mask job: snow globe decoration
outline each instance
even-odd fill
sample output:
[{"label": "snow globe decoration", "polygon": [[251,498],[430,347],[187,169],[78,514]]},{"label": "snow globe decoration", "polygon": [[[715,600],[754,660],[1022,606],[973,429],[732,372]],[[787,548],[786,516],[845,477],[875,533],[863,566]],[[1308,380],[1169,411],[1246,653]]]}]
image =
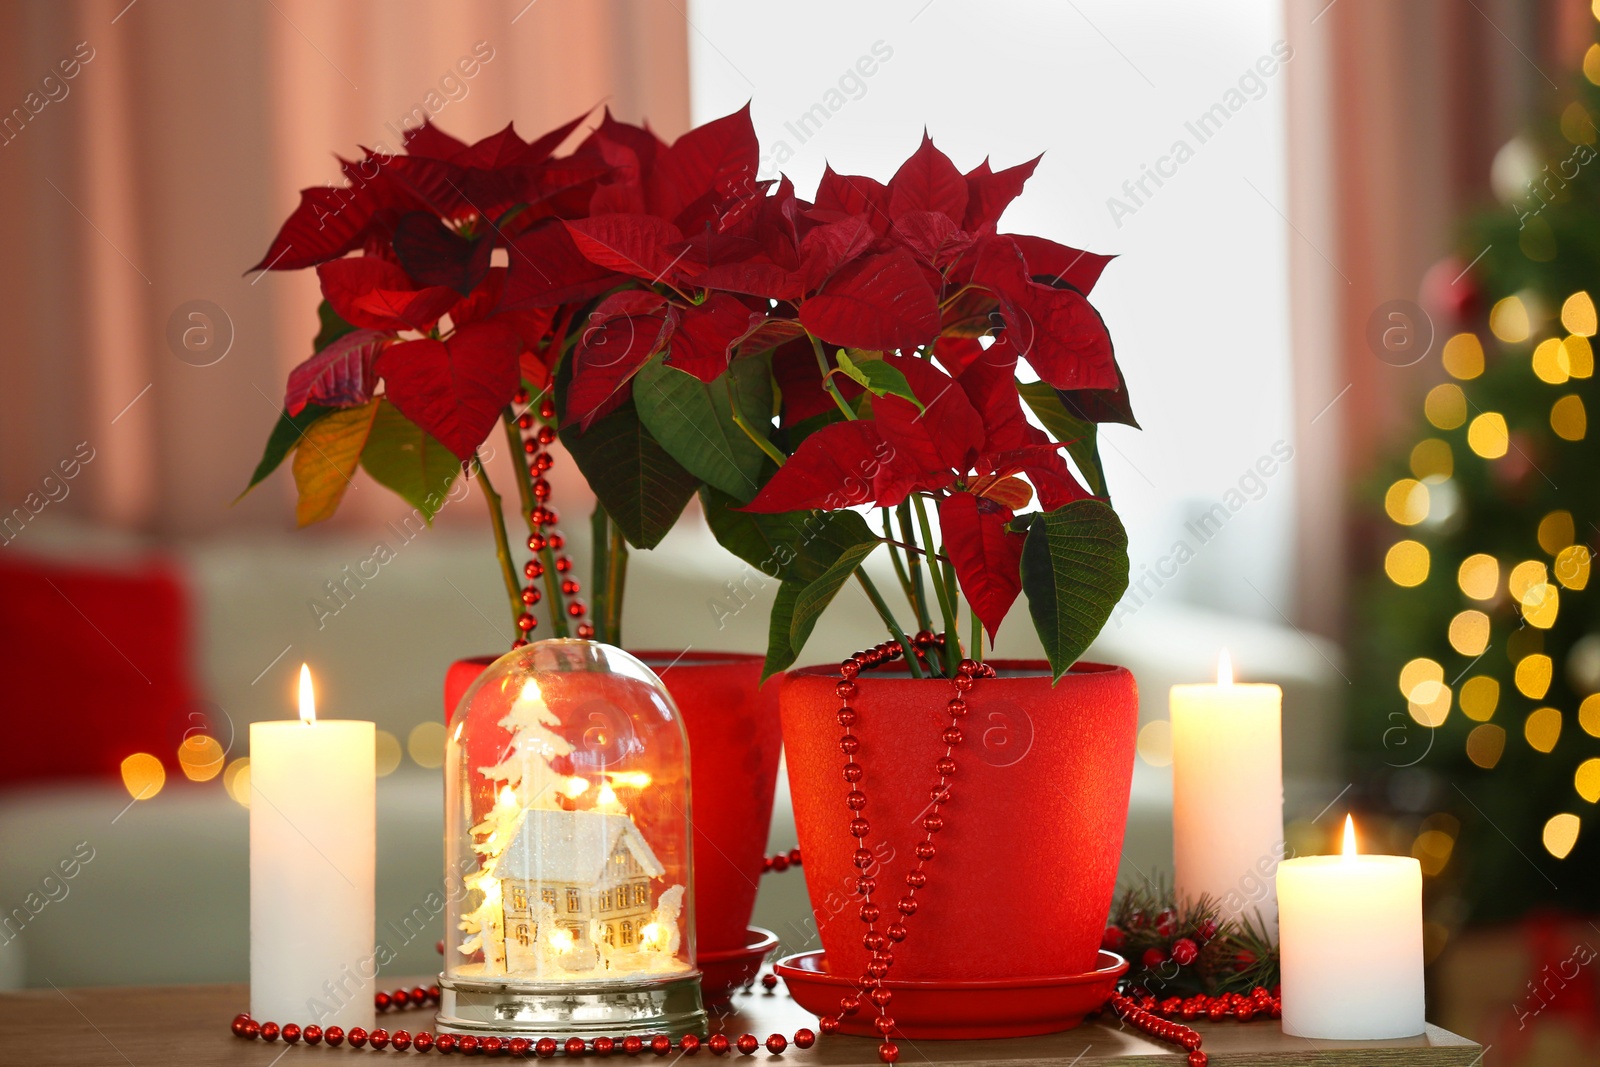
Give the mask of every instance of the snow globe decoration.
[{"label": "snow globe decoration", "polygon": [[531,644],[502,655],[466,692],[452,717],[446,752],[446,872],[448,929],[438,1022],[440,1031],[527,1037],[579,1037],[703,1033],[706,1021],[694,953],[688,746],[680,715],[662,683],[643,663],[615,647],[585,640],[552,639]]}]

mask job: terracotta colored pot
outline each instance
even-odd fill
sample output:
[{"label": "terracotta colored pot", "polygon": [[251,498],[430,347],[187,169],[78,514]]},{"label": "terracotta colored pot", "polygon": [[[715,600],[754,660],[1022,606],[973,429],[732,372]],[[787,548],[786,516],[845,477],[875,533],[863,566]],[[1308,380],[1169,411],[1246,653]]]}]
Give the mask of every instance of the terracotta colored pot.
[{"label": "terracotta colored pot", "polygon": [[[1094,968],[1112,898],[1127,814],[1137,732],[1137,696],[1134,678],[1125,668],[1081,662],[1053,688],[1043,662],[992,661],[1001,676],[980,681],[971,693],[942,830],[932,836],[937,855],[925,864],[927,879],[905,941],[894,946],[895,978],[902,980],[983,980],[1045,978],[1080,974]],[[861,843],[849,835],[840,736],[836,666],[796,670],[786,675],[780,698],[783,738],[807,885],[831,972],[854,977],[867,967],[852,856]],[[864,673],[853,705],[860,715],[852,731],[860,740],[861,789],[871,830],[864,844],[874,855],[881,930],[895,917],[929,802],[953,689],[947,680],[912,680],[899,665]]]},{"label": "terracotta colored pot", "polygon": [[[689,736],[697,952],[714,953],[745,949],[749,940],[748,925],[755,904],[772,811],[781,743],[776,705],[779,686],[776,681],[760,687],[761,655],[731,653],[642,651],[632,653],[659,674],[682,715]],[[444,695],[447,722],[465,691],[496,657],[488,656],[455,661],[447,673]]]}]

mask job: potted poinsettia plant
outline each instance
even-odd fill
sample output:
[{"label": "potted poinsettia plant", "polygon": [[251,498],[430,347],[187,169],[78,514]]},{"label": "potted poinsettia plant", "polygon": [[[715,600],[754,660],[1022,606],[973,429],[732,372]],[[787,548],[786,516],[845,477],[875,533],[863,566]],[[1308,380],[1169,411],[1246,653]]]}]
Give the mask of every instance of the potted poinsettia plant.
[{"label": "potted poinsettia plant", "polygon": [[[628,361],[633,347],[666,342],[669,321],[675,358],[703,369],[725,348],[724,332],[744,333],[760,300],[689,294],[665,264],[646,266],[630,230],[642,224],[662,233],[707,231],[763,191],[753,180],[759,149],[746,111],[700,127],[669,146],[644,128],[605,118],[581,134],[581,118],[526,142],[509,127],[469,145],[428,124],[409,132],[403,154],[372,153],[344,165],[344,188],[308,188],[257,266],[263,270],[316,269],[323,295],[313,353],[288,375],[284,407],[246,491],[291,458],[302,527],[333,515],[357,470],[399,493],[426,522],[470,480],[484,498],[508,605],[508,640],[521,645],[544,623],[547,633],[620,642],[628,550],[655,547],[702,484],[740,491],[718,453],[683,453],[681,465],[643,424],[674,432],[666,404],[637,404],[586,375],[571,401],[574,361],[590,370]],[[779,753],[775,685],[760,687],[761,656],[672,650],[638,655],[660,670],[685,718],[694,754],[698,940],[711,996],[713,964],[723,963],[725,985],[759,963],[763,939],[747,930],[766,840]],[[591,518],[593,568],[586,592],[566,548],[547,474],[558,458],[557,430],[599,500]],[[509,446],[517,514],[527,531],[515,534],[483,463],[502,431]],[[446,714],[494,655],[454,663],[446,678]],[[696,411],[712,403],[716,386],[674,394],[671,402]],[[764,475],[741,454],[737,470]],[[517,544],[525,536],[528,555],[519,565]]]},{"label": "potted poinsettia plant", "polygon": [[[1126,536],[1108,501],[1095,439],[1100,422],[1136,423],[1105,326],[1087,299],[1108,258],[1033,237],[997,233],[998,218],[1035,166],[961,172],[927,139],[887,183],[826,171],[812,203],[783,181],[726,227],[723,261],[685,268],[684,286],[711,285],[767,298],[771,308],[727,347],[727,398],[715,423],[730,441],[742,433],[776,465],[751,494],[704,488],[708,522],[723,546],[781,581],[771,616],[766,671],[790,668],[824,610],[848,580],[860,582],[889,639],[833,667],[789,671],[781,701],[791,785],[808,880],[831,974],[871,986],[893,965],[896,977],[931,981],[1062,980],[1094,970],[1120,852],[1134,752],[1138,702],[1132,676],[1122,668],[1076,663],[1128,584]],[[985,661],[984,648],[1021,594],[1047,657],[1045,662]],[[860,994],[846,994],[838,1007],[819,1001],[825,1025],[866,1034],[895,1032],[884,1000],[859,1015]],[[764,359],[778,391],[777,417],[764,418],[765,393],[744,402],[737,369]],[[888,554],[910,614],[897,615],[862,566],[875,551]],[[671,378],[673,354],[638,348],[633,398]],[[944,1036],[1006,1033],[994,1019],[943,1020]],[[679,246],[639,231],[641,261],[666,262]],[[589,371],[580,352],[570,397],[592,378],[619,380],[617,363]],[[657,433],[667,448],[684,447],[682,428]],[[1014,1020],[1019,1033],[1062,1021]],[[867,677],[890,661],[903,673]]]}]

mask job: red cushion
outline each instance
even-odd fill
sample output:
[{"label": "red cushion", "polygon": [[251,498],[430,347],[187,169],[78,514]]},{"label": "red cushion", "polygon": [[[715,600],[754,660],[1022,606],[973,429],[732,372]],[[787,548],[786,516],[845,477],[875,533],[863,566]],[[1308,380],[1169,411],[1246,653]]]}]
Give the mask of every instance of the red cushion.
[{"label": "red cushion", "polygon": [[81,776],[119,776],[121,760],[136,751],[156,755],[172,773],[178,771],[177,748],[189,726],[201,723],[189,715],[200,708],[191,670],[190,611],[181,577],[167,564],[155,560],[123,571],[66,565],[0,548],[0,698],[5,708],[5,742],[0,744],[0,788],[24,781]]}]

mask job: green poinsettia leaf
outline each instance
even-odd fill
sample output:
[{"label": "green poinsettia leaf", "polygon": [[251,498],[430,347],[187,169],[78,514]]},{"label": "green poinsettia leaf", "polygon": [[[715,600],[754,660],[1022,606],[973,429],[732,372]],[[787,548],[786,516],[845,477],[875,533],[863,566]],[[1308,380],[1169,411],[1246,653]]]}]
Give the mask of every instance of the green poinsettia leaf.
[{"label": "green poinsettia leaf", "polygon": [[759,514],[737,510],[742,502],[709,486],[702,490],[702,506],[713,534],[723,547],[768,577],[805,584],[818,579],[841,554],[858,545],[875,545],[877,538],[861,515],[852,511],[800,511],[772,514]]},{"label": "green poinsettia leaf", "polygon": [[763,468],[769,460],[764,450],[735,422],[735,413],[754,433],[764,433],[770,425],[773,391],[767,360],[752,357],[733,362],[726,371],[709,384],[656,358],[647,363],[633,379],[633,397],[641,423],[682,467],[710,485],[747,503],[759,489]]},{"label": "green poinsettia leaf", "polygon": [[875,396],[897,396],[914,404],[920,412],[925,410],[923,403],[917,398],[904,374],[879,358],[867,359],[859,352],[854,360],[846,350],[840,349],[837,354],[838,367],[845,374]]},{"label": "green poinsettia leaf", "polygon": [[339,338],[354,331],[357,327],[343,319],[333,308],[329,301],[323,300],[318,308],[319,324],[319,331],[313,342],[313,352],[320,352]]},{"label": "green poinsettia leaf", "polygon": [[460,462],[445,446],[408,419],[393,404],[381,399],[368,439],[361,455],[361,467],[375,480],[395,492],[420,512],[428,523],[444,504],[449,488],[460,469]]},{"label": "green poinsettia leaf", "polygon": [[370,434],[379,404],[376,399],[357,407],[340,409],[318,420],[299,439],[292,468],[298,494],[296,513],[297,524],[302,527],[327,519],[334,514],[354,474]]},{"label": "green poinsettia leaf", "polygon": [[802,650],[819,616],[876,545],[875,542],[855,545],[843,551],[818,577],[807,584],[795,601],[791,623],[791,639],[796,655]]},{"label": "green poinsettia leaf", "polygon": [[791,634],[795,603],[805,587],[802,583],[785,581],[781,583],[773,604],[769,621],[768,647],[760,680],[764,682],[771,676],[786,670],[793,664],[798,654],[792,641]]},{"label": "green poinsettia leaf", "polygon": [[1090,491],[1097,496],[1109,498],[1097,442],[1098,427],[1096,423],[1078,417],[1069,412],[1059,392],[1045,382],[1018,384],[1018,391],[1024,401],[1054,438],[1067,444],[1068,451],[1086,480]]},{"label": "green poinsettia leaf", "polygon": [[321,418],[341,409],[307,404],[298,415],[291,416],[286,410],[282,412],[270,435],[263,454],[247,486],[234,501],[235,503],[249,493],[253,488],[272,474],[294,448],[304,433]]},{"label": "green poinsettia leaf", "polygon": [[633,547],[650,550],[662,540],[699,487],[701,481],[676,461],[646,429],[631,398],[584,430],[571,422],[560,429],[559,436],[601,504]]},{"label": "green poinsettia leaf", "polygon": [[1021,577],[1030,612],[1050,664],[1053,678],[1058,681],[1099,633],[1128,585],[1129,571],[1126,533],[1115,512],[1103,500],[1085,499],[1070,503],[1054,511],[1036,514],[1028,525],[1021,558]]}]

